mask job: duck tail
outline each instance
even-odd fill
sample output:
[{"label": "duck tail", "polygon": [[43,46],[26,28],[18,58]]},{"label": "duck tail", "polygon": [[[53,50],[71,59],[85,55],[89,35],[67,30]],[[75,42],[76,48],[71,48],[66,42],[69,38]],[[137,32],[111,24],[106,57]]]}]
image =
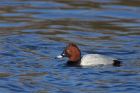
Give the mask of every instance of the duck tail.
[{"label": "duck tail", "polygon": [[113,66],[114,66],[118,67],[122,65],[122,61],[118,60],[113,60]]}]

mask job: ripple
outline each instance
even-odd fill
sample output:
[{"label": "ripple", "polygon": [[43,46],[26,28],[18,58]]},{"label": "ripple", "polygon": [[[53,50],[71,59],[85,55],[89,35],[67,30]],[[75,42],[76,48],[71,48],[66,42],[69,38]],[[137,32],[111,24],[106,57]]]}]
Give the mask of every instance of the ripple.
[{"label": "ripple", "polygon": [[0,78],[5,78],[11,76],[11,74],[9,73],[4,72],[0,72]]},{"label": "ripple", "polygon": [[37,77],[35,76],[40,76],[48,74],[47,72],[42,72],[40,73],[34,72],[30,73],[24,74],[20,74],[20,76],[32,76]]}]

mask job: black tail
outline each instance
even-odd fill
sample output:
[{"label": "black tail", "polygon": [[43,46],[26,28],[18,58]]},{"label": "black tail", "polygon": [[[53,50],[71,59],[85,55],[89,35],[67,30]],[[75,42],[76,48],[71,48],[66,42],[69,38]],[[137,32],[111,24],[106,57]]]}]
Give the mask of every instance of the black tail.
[{"label": "black tail", "polygon": [[119,67],[120,65],[121,67],[122,62],[118,60],[113,60],[114,62],[113,61],[113,66]]}]

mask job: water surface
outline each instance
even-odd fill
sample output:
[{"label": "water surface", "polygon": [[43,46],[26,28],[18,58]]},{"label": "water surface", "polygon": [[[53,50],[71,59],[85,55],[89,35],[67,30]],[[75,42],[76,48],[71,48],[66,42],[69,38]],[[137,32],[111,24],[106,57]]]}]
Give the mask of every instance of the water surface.
[{"label": "water surface", "polygon": [[[140,46],[140,2],[139,0],[9,0],[1,0],[0,3],[0,89],[1,93],[138,93],[140,90]],[[59,60],[53,58],[62,52],[64,47],[70,42],[74,42],[81,48],[82,54],[93,53],[98,53],[107,55],[115,57],[123,61],[123,65],[120,67],[106,66],[88,67],[84,68],[76,67],[65,67],[64,64],[67,59]]]}]

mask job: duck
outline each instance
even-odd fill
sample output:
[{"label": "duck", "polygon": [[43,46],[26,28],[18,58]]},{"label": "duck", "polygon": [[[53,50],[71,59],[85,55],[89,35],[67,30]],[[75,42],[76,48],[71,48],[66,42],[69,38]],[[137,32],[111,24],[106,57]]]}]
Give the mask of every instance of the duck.
[{"label": "duck", "polygon": [[121,61],[115,58],[108,56],[100,54],[89,54],[83,55],[81,58],[81,52],[78,46],[74,43],[69,43],[65,48],[61,54],[56,57],[56,58],[60,59],[64,57],[67,57],[68,59],[67,63],[65,63],[69,66],[91,66],[104,65],[108,65],[110,64],[114,66],[119,66],[121,65]]}]

